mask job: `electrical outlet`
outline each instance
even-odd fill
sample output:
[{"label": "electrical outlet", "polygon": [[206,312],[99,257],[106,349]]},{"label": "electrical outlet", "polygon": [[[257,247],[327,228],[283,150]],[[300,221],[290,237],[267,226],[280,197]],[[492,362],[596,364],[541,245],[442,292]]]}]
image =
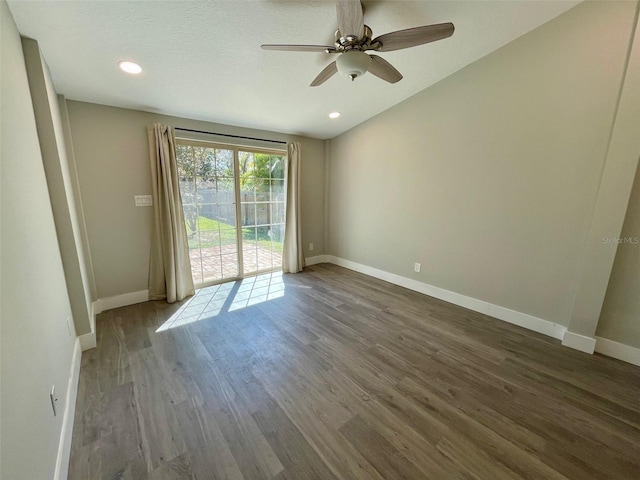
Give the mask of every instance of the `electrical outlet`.
[{"label": "electrical outlet", "polygon": [[55,386],[54,384],[51,388],[50,394],[50,398],[54,416],[58,415],[57,414],[56,405],[58,401],[58,399],[57,395],[55,391]]},{"label": "electrical outlet", "polygon": [[314,245],[315,244],[311,243],[309,245],[309,250],[312,251],[314,250]]},{"label": "electrical outlet", "polygon": [[420,272],[421,270],[421,264],[419,263],[415,263],[414,266],[414,271],[416,272]]}]

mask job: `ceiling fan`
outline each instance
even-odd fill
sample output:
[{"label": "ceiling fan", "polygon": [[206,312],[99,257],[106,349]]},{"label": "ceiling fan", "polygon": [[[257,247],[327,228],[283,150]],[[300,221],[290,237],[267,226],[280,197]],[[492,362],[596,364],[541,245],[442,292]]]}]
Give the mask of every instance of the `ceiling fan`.
[{"label": "ceiling fan", "polygon": [[366,51],[386,52],[408,48],[432,42],[450,37],[454,31],[454,25],[450,23],[435,24],[401,30],[385,34],[372,39],[372,30],[364,24],[363,7],[360,0],[336,0],[336,6],[338,29],[335,34],[335,42],[334,46],[319,45],[262,44],[261,48],[267,50],[313,52],[324,52],[330,54],[339,54],[338,58],[323,69],[310,85],[315,86],[321,85],[337,72],[349,77],[352,81],[369,71],[374,75],[390,83],[396,83],[404,77],[387,61],[376,55],[369,55]]}]

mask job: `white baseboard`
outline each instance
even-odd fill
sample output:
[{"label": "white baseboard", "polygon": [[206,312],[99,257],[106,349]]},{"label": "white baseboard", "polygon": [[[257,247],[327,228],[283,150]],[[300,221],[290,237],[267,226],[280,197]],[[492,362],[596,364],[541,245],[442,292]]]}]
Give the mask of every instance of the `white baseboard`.
[{"label": "white baseboard", "polygon": [[80,343],[81,350],[84,351],[97,347],[97,342],[95,322],[96,316],[96,306],[97,302],[93,302],[91,306],[90,325],[90,333],[78,336]]},{"label": "white baseboard", "polygon": [[562,341],[562,345],[584,352],[584,353],[593,354],[595,350],[596,342],[595,338],[585,336],[571,332],[567,330],[564,335]]},{"label": "white baseboard", "polygon": [[62,427],[59,443],[54,480],[66,480],[68,475],[74,420],[82,352],[79,337],[78,337],[75,343],[66,395],[66,401],[63,414]]},{"label": "white baseboard", "polygon": [[318,256],[309,257],[305,258],[305,266],[309,266],[322,263],[326,263],[330,260],[327,259],[328,255],[316,255]]},{"label": "white baseboard", "polygon": [[566,327],[543,319],[487,302],[401,276],[334,256],[327,255],[327,261],[365,274],[454,304],[519,326],[557,339],[563,339]]},{"label": "white baseboard", "polygon": [[615,341],[600,337],[596,337],[595,351],[601,354],[606,355],[637,366],[640,366],[640,348],[638,348],[623,344]]},{"label": "white baseboard", "polygon": [[144,302],[149,301],[149,295],[148,290],[142,290],[140,291],[132,292],[115,296],[102,298],[93,303],[94,314],[96,315],[104,311],[112,309]]},{"label": "white baseboard", "polygon": [[97,341],[95,329],[93,331],[84,335],[79,336],[78,338],[81,350],[84,351],[97,347]]}]

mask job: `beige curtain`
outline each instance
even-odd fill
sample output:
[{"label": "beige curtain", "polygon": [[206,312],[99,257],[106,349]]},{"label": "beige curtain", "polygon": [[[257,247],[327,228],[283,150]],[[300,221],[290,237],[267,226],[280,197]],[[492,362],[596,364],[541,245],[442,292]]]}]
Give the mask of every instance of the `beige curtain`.
[{"label": "beige curtain", "polygon": [[166,298],[169,303],[179,301],[195,293],[190,264],[187,238],[178,178],[175,148],[175,139],[173,127],[154,124],[148,127],[148,131],[154,212],[154,221],[151,242],[149,281],[149,298],[155,300]]},{"label": "beige curtain", "polygon": [[296,273],[302,271],[304,263],[301,234],[300,195],[300,175],[301,147],[299,142],[295,142],[288,144],[288,152],[287,167],[285,171],[286,195],[286,218],[283,253],[283,271],[286,273]]}]

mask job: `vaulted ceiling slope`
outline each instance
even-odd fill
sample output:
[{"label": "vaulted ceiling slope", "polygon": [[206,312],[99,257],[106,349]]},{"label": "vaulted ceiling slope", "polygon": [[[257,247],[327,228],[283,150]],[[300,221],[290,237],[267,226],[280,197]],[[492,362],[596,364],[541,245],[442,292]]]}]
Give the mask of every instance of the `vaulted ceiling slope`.
[{"label": "vaulted ceiling slope", "polygon": [[[309,87],[309,83],[334,57],[324,53],[278,52],[260,50],[262,43],[332,44],[336,25],[335,3],[331,1],[238,0],[224,1],[8,1],[21,34],[38,40],[51,71],[57,90],[70,99],[156,112],[232,125],[256,128],[321,138],[331,138],[402,101],[566,11],[580,1],[365,1],[365,23],[371,27],[375,36],[391,31],[434,23],[453,22],[457,30],[451,38],[409,49],[381,54],[405,76],[398,84],[388,84],[368,73],[354,82],[337,75],[319,87]],[[123,58],[142,64],[143,73],[136,77],[124,75],[116,66]],[[340,119],[330,121],[328,114],[333,111],[342,112]]]}]

